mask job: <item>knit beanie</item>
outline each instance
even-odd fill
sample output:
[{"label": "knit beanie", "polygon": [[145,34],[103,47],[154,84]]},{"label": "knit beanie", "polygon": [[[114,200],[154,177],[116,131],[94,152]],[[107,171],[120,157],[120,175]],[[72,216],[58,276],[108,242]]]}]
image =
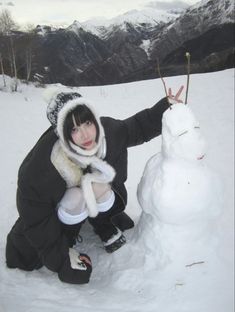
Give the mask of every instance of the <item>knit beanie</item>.
[{"label": "knit beanie", "polygon": [[56,130],[57,124],[58,114],[65,105],[68,102],[74,99],[81,97],[80,93],[75,92],[63,91],[57,88],[49,88],[49,89],[45,91],[44,96],[45,101],[48,103],[47,112],[47,117],[54,129],[55,128]]}]

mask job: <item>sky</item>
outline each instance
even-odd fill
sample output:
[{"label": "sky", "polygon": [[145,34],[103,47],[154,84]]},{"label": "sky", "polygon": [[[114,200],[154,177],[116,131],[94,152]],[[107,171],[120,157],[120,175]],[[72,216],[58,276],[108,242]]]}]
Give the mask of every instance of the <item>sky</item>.
[{"label": "sky", "polygon": [[78,20],[79,22],[83,22],[92,18],[103,16],[101,17],[111,18],[124,13],[130,10],[136,9],[140,9],[147,5],[152,6],[157,4],[158,8],[165,9],[180,7],[184,6],[185,3],[191,5],[197,3],[199,0],[184,0],[180,1],[176,0],[154,1],[148,0],[118,0],[120,1],[112,0],[49,0],[18,0],[6,1],[0,0],[0,11],[3,9],[9,9],[14,20],[20,25],[31,24],[37,25],[38,24],[42,24],[60,26],[67,26],[72,24],[74,20]]}]

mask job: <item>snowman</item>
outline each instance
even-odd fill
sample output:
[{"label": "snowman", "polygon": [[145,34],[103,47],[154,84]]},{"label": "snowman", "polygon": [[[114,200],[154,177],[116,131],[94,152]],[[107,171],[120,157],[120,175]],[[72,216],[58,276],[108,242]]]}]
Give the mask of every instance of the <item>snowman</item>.
[{"label": "snowman", "polygon": [[218,192],[217,180],[213,172],[205,165],[204,160],[206,153],[206,144],[201,132],[199,124],[190,108],[186,105],[177,103],[170,106],[168,110],[164,113],[162,121],[162,149],[160,153],[153,156],[147,163],[142,177],[138,187],[137,196],[143,212],[137,227],[138,239],[145,249],[147,255],[155,263],[164,265],[169,262],[177,259],[181,262],[192,262],[201,257],[205,257],[203,251],[205,246],[212,246],[209,236],[210,230],[210,223],[218,213],[219,209],[215,199]]}]

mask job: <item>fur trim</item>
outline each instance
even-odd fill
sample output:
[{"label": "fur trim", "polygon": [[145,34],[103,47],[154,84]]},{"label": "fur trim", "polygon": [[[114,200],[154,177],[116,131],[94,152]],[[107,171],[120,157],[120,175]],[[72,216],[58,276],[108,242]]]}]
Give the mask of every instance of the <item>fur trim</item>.
[{"label": "fur trim", "polygon": [[78,154],[73,151],[70,150],[67,145],[65,145],[61,140],[60,142],[61,146],[64,151],[72,161],[79,165],[81,168],[85,168],[90,165],[94,162],[99,158],[103,159],[105,157],[106,153],[106,142],[105,137],[103,137],[102,142],[96,155],[90,156],[83,156]]},{"label": "fur trim", "polygon": [[63,150],[60,144],[60,140],[57,140],[53,147],[51,155],[51,161],[54,166],[61,176],[65,181],[67,185],[67,187],[71,187],[80,185],[82,174],[82,170],[78,165],[71,161]]},{"label": "fur trim", "polygon": [[[101,124],[100,119],[94,111],[90,104],[87,100],[82,97],[71,100],[62,107],[58,114],[57,127],[56,129],[58,134],[64,145],[69,149],[73,148],[71,149],[77,153],[77,154],[85,156],[91,156],[96,154],[101,144],[104,133],[103,127]],[[63,132],[65,119],[69,112],[70,112],[79,105],[86,105],[91,111],[95,117],[98,124],[100,133],[98,141],[96,145],[93,149],[89,150],[85,150],[76,145],[71,142],[65,142],[64,136]]]}]

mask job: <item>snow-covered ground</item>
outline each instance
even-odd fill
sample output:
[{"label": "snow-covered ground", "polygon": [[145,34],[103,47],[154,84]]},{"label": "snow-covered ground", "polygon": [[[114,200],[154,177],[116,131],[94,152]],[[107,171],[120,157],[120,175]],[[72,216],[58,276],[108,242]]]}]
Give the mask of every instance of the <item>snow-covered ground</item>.
[{"label": "snow-covered ground", "polygon": [[[45,268],[32,272],[26,272],[15,269],[7,269],[5,265],[5,244],[6,236],[17,217],[15,198],[18,168],[26,154],[49,124],[46,117],[46,104],[42,99],[43,89],[32,86],[20,85],[20,92],[14,93],[0,92],[0,118],[1,140],[0,151],[1,157],[0,170],[1,174],[0,185],[0,226],[1,230],[0,245],[0,312],[72,311],[97,312],[143,312],[153,312],[157,311],[168,312],[233,312],[234,246],[233,236],[234,222],[234,162],[234,69],[213,73],[191,75],[189,104],[199,122],[208,147],[205,163],[218,175],[222,186],[219,193],[222,197],[221,214],[217,216],[212,227],[208,228],[214,239],[213,251],[199,259],[202,263],[190,266],[190,263],[181,263],[177,261],[179,255],[175,254],[176,261],[160,266],[157,261],[150,264],[144,256],[147,251],[141,241],[141,232],[137,227],[127,232],[127,244],[113,254],[106,254],[99,240],[87,224],[82,230],[83,242],[80,248],[92,258],[93,266],[93,273],[89,284],[84,286],[64,284],[59,281],[56,274],[49,271]],[[165,95],[160,79],[118,85],[77,88],[80,93],[92,100],[101,115],[108,115],[121,119],[152,105]],[[139,223],[141,210],[136,197],[136,190],[147,160],[161,150],[161,136],[141,146],[131,148],[129,152],[129,174],[127,184],[129,195],[128,213]],[[166,78],[166,83],[175,90],[187,80],[184,76]],[[147,217],[140,227],[149,226]],[[153,244],[151,235],[147,244]],[[0,87],[2,82],[0,75]]]}]

